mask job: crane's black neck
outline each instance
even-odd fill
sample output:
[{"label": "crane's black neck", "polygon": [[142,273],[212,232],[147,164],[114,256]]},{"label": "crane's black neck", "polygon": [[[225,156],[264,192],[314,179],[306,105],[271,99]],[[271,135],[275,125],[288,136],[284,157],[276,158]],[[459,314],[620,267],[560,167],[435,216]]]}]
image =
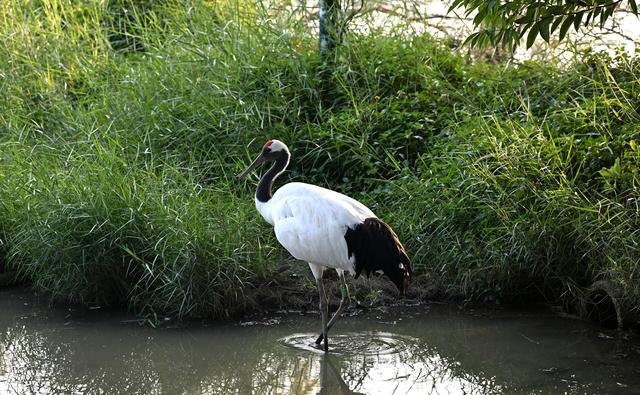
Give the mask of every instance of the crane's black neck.
[{"label": "crane's black neck", "polygon": [[256,197],[260,202],[265,203],[269,201],[272,197],[272,186],[274,181],[286,168],[289,162],[290,154],[285,150],[283,150],[278,152],[273,161],[273,165],[271,167],[261,178],[256,191]]}]

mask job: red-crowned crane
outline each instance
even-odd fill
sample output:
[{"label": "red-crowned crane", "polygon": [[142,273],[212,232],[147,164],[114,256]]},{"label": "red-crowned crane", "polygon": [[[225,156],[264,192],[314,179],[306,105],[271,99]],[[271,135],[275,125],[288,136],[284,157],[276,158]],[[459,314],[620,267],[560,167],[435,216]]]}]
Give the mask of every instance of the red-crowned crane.
[{"label": "red-crowned crane", "polygon": [[[269,140],[264,145],[260,154],[238,177],[243,177],[264,162],[273,162],[272,166],[260,179],[255,196],[257,210],[267,222],[273,226],[278,241],[296,259],[308,262],[316,281],[320,299],[320,308],[322,319],[322,331],[315,343],[319,346],[324,338],[324,351],[328,351],[327,331],[331,328],[343,310],[348,297],[344,274],[347,270],[357,278],[363,270],[367,275],[380,269],[398,288],[403,296],[411,280],[412,273],[408,256],[394,231],[368,208],[356,200],[337,192],[310,184],[294,182],[286,184],[272,194],[273,181],[285,170],[289,162],[290,153],[286,145],[278,140]],[[340,280],[342,297],[338,309],[328,321],[328,305],[322,279],[323,271],[328,268],[336,269]]]}]

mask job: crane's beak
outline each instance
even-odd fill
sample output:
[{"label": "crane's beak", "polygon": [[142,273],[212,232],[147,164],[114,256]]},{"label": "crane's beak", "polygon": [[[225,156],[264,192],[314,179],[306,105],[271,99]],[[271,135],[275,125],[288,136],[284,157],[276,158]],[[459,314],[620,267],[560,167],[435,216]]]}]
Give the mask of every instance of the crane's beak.
[{"label": "crane's beak", "polygon": [[250,172],[257,167],[264,163],[266,159],[265,158],[261,153],[242,173],[237,176],[238,178],[242,178],[246,176]]}]

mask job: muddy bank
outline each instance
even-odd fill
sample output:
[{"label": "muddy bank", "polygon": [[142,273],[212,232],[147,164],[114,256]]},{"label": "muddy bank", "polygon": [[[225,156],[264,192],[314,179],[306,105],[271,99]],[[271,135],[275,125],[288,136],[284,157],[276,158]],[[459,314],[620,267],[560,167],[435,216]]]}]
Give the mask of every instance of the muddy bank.
[{"label": "muddy bank", "polygon": [[[243,295],[244,303],[240,303],[236,311],[229,311],[229,316],[236,316],[245,313],[284,311],[318,311],[318,293],[314,279],[307,265],[296,261],[285,261],[278,270],[271,274],[267,281],[246,287]],[[347,276],[347,282],[351,298],[351,308],[369,308],[387,305],[401,304],[410,305],[423,303],[444,297],[440,286],[443,282],[426,273],[419,273],[414,275],[414,279],[409,290],[404,298],[400,298],[397,287],[384,276],[373,274],[369,277],[362,275],[356,279],[351,276]],[[332,270],[326,270],[324,277],[325,289],[329,299],[330,308],[337,308],[340,301],[339,281],[336,272]]]}]

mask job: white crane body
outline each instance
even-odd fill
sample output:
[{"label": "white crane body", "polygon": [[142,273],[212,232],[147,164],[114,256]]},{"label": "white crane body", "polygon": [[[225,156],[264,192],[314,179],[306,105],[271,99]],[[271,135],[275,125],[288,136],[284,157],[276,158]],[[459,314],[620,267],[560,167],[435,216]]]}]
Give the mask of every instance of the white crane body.
[{"label": "white crane body", "polygon": [[372,211],[356,200],[334,191],[314,185],[294,182],[285,185],[278,189],[266,204],[256,198],[256,207],[264,219],[273,226],[278,241],[295,258],[323,268],[312,268],[314,275],[325,268],[347,271],[355,275],[355,260],[353,255],[349,256],[347,243],[344,236],[348,228],[352,229],[367,218],[375,217]]}]

